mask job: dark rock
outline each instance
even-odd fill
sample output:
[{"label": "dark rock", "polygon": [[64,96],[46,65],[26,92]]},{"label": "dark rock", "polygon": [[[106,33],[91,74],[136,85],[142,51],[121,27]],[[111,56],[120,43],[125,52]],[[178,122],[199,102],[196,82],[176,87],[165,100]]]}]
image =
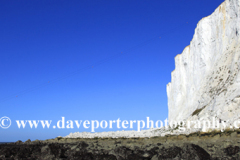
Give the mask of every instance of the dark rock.
[{"label": "dark rock", "polygon": [[173,160],[211,160],[240,159],[240,146],[239,148],[240,141],[239,136],[240,132],[233,132],[200,134],[196,133],[188,136],[182,136],[154,137],[147,139],[143,138],[125,139],[127,138],[110,139],[79,139],[60,138],[41,141],[28,141],[24,143],[20,141],[14,143],[4,144],[0,144],[0,160],[8,160],[12,159],[27,160],[63,160],[67,159],[74,160]]}]

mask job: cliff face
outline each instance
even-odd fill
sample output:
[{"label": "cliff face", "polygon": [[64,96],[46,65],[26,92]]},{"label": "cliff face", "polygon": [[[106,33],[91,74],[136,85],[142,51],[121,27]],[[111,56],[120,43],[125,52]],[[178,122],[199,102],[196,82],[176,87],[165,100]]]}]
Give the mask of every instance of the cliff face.
[{"label": "cliff face", "polygon": [[231,122],[236,119],[239,119],[240,115],[240,76],[239,72],[240,68],[240,0],[226,0],[209,16],[202,19],[198,24],[195,30],[195,33],[189,46],[186,47],[181,54],[175,57],[175,69],[171,74],[171,81],[167,86],[168,103],[169,113],[169,120],[176,120],[199,119],[204,118],[209,119],[212,117]]}]

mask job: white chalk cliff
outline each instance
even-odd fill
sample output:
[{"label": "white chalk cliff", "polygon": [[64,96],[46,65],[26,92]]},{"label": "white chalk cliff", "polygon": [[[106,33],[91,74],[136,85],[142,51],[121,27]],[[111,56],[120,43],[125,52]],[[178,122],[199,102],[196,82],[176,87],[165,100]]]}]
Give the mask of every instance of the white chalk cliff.
[{"label": "white chalk cliff", "polygon": [[198,23],[192,40],[189,46],[186,47],[181,54],[175,57],[175,69],[171,74],[171,81],[167,86],[169,116],[169,120],[193,120],[210,119],[213,117],[232,123],[235,119],[240,119],[240,54],[240,0],[226,0],[209,16],[204,18]]}]

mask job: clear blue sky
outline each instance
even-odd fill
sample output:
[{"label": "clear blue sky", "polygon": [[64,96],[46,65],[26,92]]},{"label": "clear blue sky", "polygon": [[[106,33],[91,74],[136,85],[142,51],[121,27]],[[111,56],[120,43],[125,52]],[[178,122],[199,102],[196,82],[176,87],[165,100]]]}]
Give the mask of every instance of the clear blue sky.
[{"label": "clear blue sky", "polygon": [[[0,128],[0,142],[7,141],[46,139],[67,135],[71,132],[91,131],[86,129],[41,129],[41,126],[37,129],[18,129],[15,120],[53,120],[53,125],[63,116],[68,120],[114,120],[120,118],[124,120],[146,120],[147,115],[152,120],[165,120],[168,116],[166,86],[171,80],[171,71],[175,68],[174,57],[182,52],[192,39],[197,22],[202,18],[210,15],[224,0],[114,0],[70,0],[15,0],[9,1],[0,1],[0,65],[1,71],[0,84],[0,105],[1,109],[0,117],[7,116],[12,119],[12,126],[7,129]],[[121,56],[109,59],[98,66],[98,62],[123,52]],[[98,132],[110,130],[97,129]],[[116,127],[111,130],[117,131]],[[54,81],[62,77],[59,81]]]}]

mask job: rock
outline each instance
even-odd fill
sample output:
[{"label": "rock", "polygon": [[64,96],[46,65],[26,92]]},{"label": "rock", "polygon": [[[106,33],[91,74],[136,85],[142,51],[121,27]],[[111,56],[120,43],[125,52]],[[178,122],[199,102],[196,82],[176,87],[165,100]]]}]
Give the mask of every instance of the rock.
[{"label": "rock", "polygon": [[36,140],[31,142],[34,144],[40,144],[42,142],[40,140]]},{"label": "rock", "polygon": [[32,141],[29,139],[24,142],[27,144],[31,142]]},{"label": "rock", "polygon": [[[44,160],[53,159],[73,159],[96,160],[147,160],[159,160],[157,159],[166,160],[182,160],[180,159],[193,160],[239,159],[240,151],[239,145],[240,139],[236,136],[239,131],[234,131],[230,133],[226,132],[216,132],[213,139],[213,133],[205,134],[191,134],[184,138],[179,138],[178,135],[166,137],[139,138],[131,139],[122,138],[116,139],[107,139],[99,138],[98,140],[94,139],[74,139],[69,143],[64,142],[62,143],[53,139],[49,144],[49,140],[43,141],[41,143],[37,144],[33,142],[18,144],[19,143],[5,144],[0,144],[0,158],[4,160],[7,159],[28,159]],[[128,144],[132,144],[129,147]]]},{"label": "rock", "polygon": [[150,159],[153,160],[158,160],[158,156],[156,155],[155,155]]},{"label": "rock", "polygon": [[15,144],[20,144],[24,143],[20,140],[19,139],[16,143],[15,141]]}]

